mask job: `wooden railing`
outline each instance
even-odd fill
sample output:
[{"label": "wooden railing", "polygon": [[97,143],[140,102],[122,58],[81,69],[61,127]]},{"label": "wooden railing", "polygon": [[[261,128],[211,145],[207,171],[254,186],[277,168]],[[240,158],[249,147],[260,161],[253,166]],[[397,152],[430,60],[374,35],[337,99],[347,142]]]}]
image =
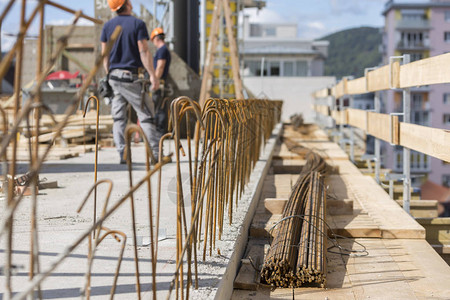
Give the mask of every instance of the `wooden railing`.
[{"label": "wooden railing", "polygon": [[[350,108],[341,111],[333,110],[326,105],[314,105],[314,110],[323,115],[332,117],[338,124],[347,124],[362,129],[367,133],[392,144],[402,146],[434,157],[450,163],[450,130],[440,129],[400,122],[397,116],[372,112]],[[445,83],[450,83],[450,53],[448,53],[402,65],[397,61],[367,72],[364,77],[351,80],[345,78],[332,87],[319,90],[313,93],[314,98],[319,99],[331,96],[337,99],[349,95],[354,95],[380,91],[394,88],[399,89]]]}]

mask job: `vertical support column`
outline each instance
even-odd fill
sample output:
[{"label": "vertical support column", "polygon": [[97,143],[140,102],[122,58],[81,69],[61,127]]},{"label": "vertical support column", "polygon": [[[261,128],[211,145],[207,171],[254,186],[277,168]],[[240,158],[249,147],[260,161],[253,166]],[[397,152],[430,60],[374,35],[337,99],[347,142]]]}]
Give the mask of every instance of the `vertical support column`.
[{"label": "vertical support column", "polygon": [[187,26],[188,30],[187,47],[187,63],[198,75],[199,71],[199,54],[200,50],[199,37],[199,5],[198,0],[189,0],[188,5],[188,13]]},{"label": "vertical support column", "polygon": [[174,52],[178,54],[183,61],[187,62],[188,60],[187,56],[188,40],[188,25],[187,27],[188,19],[188,1],[184,0],[173,0],[174,4],[173,6],[174,10],[172,11],[174,18],[174,23],[171,23],[171,26],[173,26],[173,33],[175,38],[174,43]]},{"label": "vertical support column", "polygon": [[339,100],[340,119],[339,132],[340,130],[340,139],[343,139],[344,137],[344,122],[343,117],[344,105],[344,101],[343,96],[342,96],[338,98]]},{"label": "vertical support column", "polygon": [[[410,149],[403,147],[403,203],[403,207],[406,212],[410,213],[411,184],[410,175]],[[404,115],[403,120],[404,123],[411,123],[411,95],[410,88],[405,88],[403,91],[403,111]],[[403,63],[406,64],[410,62],[410,57],[408,54],[404,54]]]},{"label": "vertical support column", "polygon": [[[379,139],[375,138],[374,146],[375,164],[375,177],[378,184],[380,184],[381,180],[380,179],[381,157],[381,144]],[[374,110],[377,114],[381,112],[380,93],[378,90],[376,93],[375,91],[374,102]]]},{"label": "vertical support column", "polygon": [[[354,127],[349,125],[348,125],[350,128],[350,158],[352,162],[355,162],[354,155],[354,146],[355,142],[354,133]],[[351,95],[349,97],[349,107],[352,108],[353,106],[354,97],[355,96]]]},{"label": "vertical support column", "polygon": [[201,27],[200,34],[200,70],[203,70],[205,64],[206,54],[206,0],[201,0],[200,9],[201,13],[200,14],[200,29]]}]

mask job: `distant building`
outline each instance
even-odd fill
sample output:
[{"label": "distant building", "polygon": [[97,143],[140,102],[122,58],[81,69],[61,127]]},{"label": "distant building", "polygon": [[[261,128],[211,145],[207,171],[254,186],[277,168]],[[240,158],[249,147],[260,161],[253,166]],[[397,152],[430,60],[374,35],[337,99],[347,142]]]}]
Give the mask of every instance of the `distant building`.
[{"label": "distant building", "polygon": [[[382,49],[384,64],[389,64],[389,57],[409,54],[413,61],[450,52],[450,0],[412,1],[391,1],[386,3],[383,13],[385,20]],[[411,122],[418,124],[437,128],[450,129],[450,85],[433,85],[411,89],[411,97],[412,107]],[[428,179],[437,184],[450,186],[450,165],[442,161],[417,152],[411,151],[411,172],[425,174]],[[384,158],[385,166],[397,172],[402,171],[403,153],[401,147],[385,147]],[[402,90],[390,90],[385,93],[383,105],[387,113],[398,112],[402,111]],[[423,181],[427,178],[419,178],[415,181]],[[419,186],[420,182],[412,182]]]},{"label": "distant building", "polygon": [[308,76],[323,76],[324,70],[324,63],[328,55],[328,51],[329,41],[323,41],[305,40],[297,38],[297,23],[291,23],[272,24],[260,23],[252,23],[244,22],[243,37],[243,47],[241,52],[244,57],[244,76],[261,76],[261,69],[264,76],[277,76],[292,77],[299,76],[303,77]]},{"label": "distant building", "polygon": [[240,36],[240,52],[243,63],[241,63],[244,86],[256,97],[260,98],[279,99],[284,101],[282,119],[287,122],[292,115],[301,114],[306,122],[314,122],[315,114],[311,108],[313,103],[312,93],[322,87],[334,84],[336,80],[334,76],[324,76],[324,63],[328,55],[329,42],[301,39],[297,37],[297,23],[250,23],[245,17]]}]

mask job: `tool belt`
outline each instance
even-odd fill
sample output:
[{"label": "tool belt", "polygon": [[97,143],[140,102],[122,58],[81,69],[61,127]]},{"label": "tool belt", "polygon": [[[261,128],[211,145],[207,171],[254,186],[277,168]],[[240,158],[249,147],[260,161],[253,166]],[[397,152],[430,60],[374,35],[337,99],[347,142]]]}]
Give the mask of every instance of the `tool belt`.
[{"label": "tool belt", "polygon": [[109,79],[121,82],[126,82],[130,83],[136,81],[138,78],[138,74],[137,69],[133,70],[121,69],[114,69],[110,71],[109,75]]}]

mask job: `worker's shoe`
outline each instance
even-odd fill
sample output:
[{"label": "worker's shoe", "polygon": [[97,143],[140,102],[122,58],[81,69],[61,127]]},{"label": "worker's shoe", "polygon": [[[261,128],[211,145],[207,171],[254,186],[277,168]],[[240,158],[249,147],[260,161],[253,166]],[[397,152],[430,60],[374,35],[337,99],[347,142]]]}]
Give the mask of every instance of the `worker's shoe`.
[{"label": "worker's shoe", "polygon": [[126,160],[124,158],[124,153],[123,152],[119,152],[120,160],[120,164],[126,164]]}]

